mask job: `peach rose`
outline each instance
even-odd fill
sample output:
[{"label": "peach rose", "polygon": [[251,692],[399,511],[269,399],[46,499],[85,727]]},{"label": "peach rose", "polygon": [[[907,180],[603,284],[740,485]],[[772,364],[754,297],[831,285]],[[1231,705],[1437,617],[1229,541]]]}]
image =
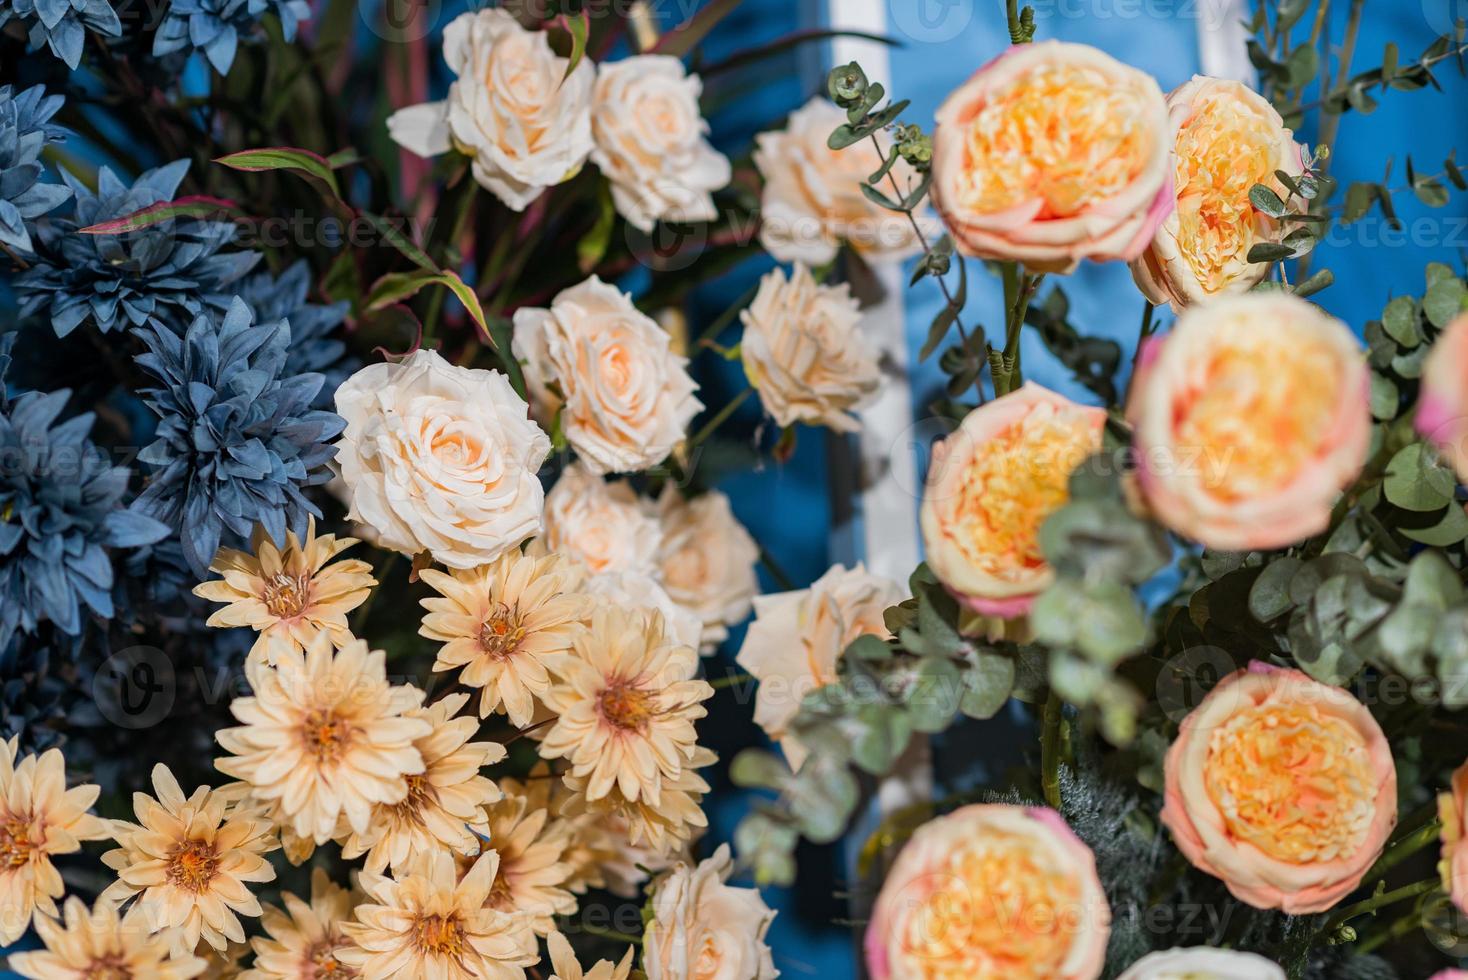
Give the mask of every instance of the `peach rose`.
[{"label": "peach rose", "polygon": [[1456,969],[1445,969],[1433,975],[1429,980],[1468,980],[1468,971]]},{"label": "peach rose", "polygon": [[1396,774],[1388,742],[1369,711],[1345,691],[1315,681],[1299,671],[1255,663],[1223,679],[1183,721],[1165,760],[1165,802],[1161,817],[1185,857],[1200,870],[1220,878],[1235,897],[1254,907],[1298,915],[1325,912],[1354,890],[1380,853],[1396,821]]},{"label": "peach rose", "polygon": [[1050,41],[1014,46],[984,66],[947,98],[938,111],[934,142],[932,197],[960,250],[982,258],[1018,261],[1036,271],[1069,272],[1082,258],[1131,260],[1141,253],[1174,203],[1169,182],[1172,132],[1163,95],[1153,78],[1087,45]]},{"label": "peach rose", "polygon": [[1433,344],[1423,367],[1421,394],[1415,418],[1416,429],[1435,445],[1462,480],[1468,481],[1468,313],[1454,319]]},{"label": "peach rose", "polygon": [[337,460],[348,495],[349,519],[372,527],[380,546],[411,555],[428,550],[435,560],[453,568],[472,568],[492,560],[540,530],[544,495],[537,473],[551,447],[548,438],[528,416],[528,407],[501,373],[452,365],[433,350],[420,349],[398,364],[380,363],[362,368],[336,390],[336,410],[347,422],[337,447]]},{"label": "peach rose", "polygon": [[648,233],[657,221],[713,221],[717,216],[711,194],[729,184],[732,168],[727,158],[712,148],[706,137],[709,127],[700,113],[701,82],[697,75],[687,75],[680,59],[664,55],[640,55],[600,66],[594,88],[593,131],[596,145],[590,156],[610,182],[615,208],[634,226]]},{"label": "peach rose", "polygon": [[1292,545],[1325,529],[1338,492],[1356,478],[1364,463],[1370,442],[1369,375],[1359,342],[1347,326],[1301,298],[1279,292],[1221,297],[1183,312],[1171,333],[1143,348],[1126,413],[1134,426],[1140,490],[1157,517],[1176,532],[1212,548],[1231,551],[1266,550]]},{"label": "peach rose", "polygon": [[1101,975],[1110,929],[1110,912],[1092,853],[1053,810],[998,804],[969,805],[921,826],[899,853],[878,895],[865,936],[866,961],[873,980],[945,980],[949,978],[1003,977],[1007,980],[1093,980]]},{"label": "peach rose", "polygon": [[605,604],[657,612],[662,615],[666,633],[680,645],[698,649],[701,643],[702,624],[697,617],[675,602],[663,586],[651,576],[635,572],[609,571],[589,577],[583,587],[584,592]]},{"label": "peach rose", "polygon": [[1441,860],[1439,865],[1444,887],[1460,910],[1468,915],[1468,847],[1463,846],[1468,833],[1468,763],[1464,763],[1452,776],[1450,790],[1439,795],[1438,799],[1442,828],[1441,835],[1442,845]]},{"label": "peach rose", "polygon": [[663,535],[658,557],[663,586],[671,599],[701,623],[700,645],[708,653],[728,636],[728,627],[743,621],[750,612],[753,597],[760,592],[756,570],[760,555],[758,546],[733,513],[728,496],[714,490],[687,500],[669,483],[659,500],[658,513]]},{"label": "peach rose", "polygon": [[585,466],[574,463],[566,467],[545,499],[545,533],[538,543],[549,551],[565,555],[578,561],[593,575],[617,572],[629,572],[655,578],[658,574],[657,554],[662,539],[658,520],[649,514],[631,486],[624,481],[608,482]]},{"label": "peach rose", "polygon": [[704,406],[693,394],[698,386],[687,373],[687,359],[673,352],[668,333],[634,306],[629,295],[595,276],[558,294],[548,309],[525,308],[515,311],[512,347],[515,356],[527,362],[527,379],[542,410],[560,413],[562,432],[588,468],[597,473],[640,471],[663,460],[684,435],[688,424]]},{"label": "peach rose", "polygon": [[1036,384],[1028,382],[1019,389],[970,411],[956,431],[935,446],[919,516],[929,566],[947,589],[978,614],[1008,619],[1027,614],[1036,596],[1050,585],[1054,574],[1041,555],[1038,537],[1043,522],[1068,500],[1068,479],[1073,470],[1100,447],[1106,411],[1080,405]]},{"label": "peach rose", "polygon": [[506,9],[487,9],[462,14],[449,23],[444,32],[444,58],[455,77],[446,100],[398,109],[387,121],[390,136],[397,144],[422,157],[434,156],[455,148],[471,158],[471,171],[476,181],[515,211],[521,211],[547,188],[574,177],[593,149],[591,110],[595,68],[587,58],[566,78],[567,59],[555,55],[544,32],[524,29]]},{"label": "peach rose", "polygon": [[[844,241],[868,259],[900,259],[916,253],[922,246],[907,216],[888,210],[868,199],[859,188],[884,162],[869,140],[840,150],[831,150],[826,142],[833,129],[847,121],[846,112],[823,98],[815,97],[790,115],[785,129],[758,134],[753,159],[764,181],[761,197],[760,244],[781,262],[802,262],[816,267],[831,261]],[[901,189],[916,185],[915,173],[905,161],[898,160],[891,171]],[[918,214],[919,223],[930,220],[925,209]]]},{"label": "peach rose", "polygon": [[1284,198],[1289,194],[1274,174],[1278,170],[1297,177],[1304,171],[1301,148],[1271,103],[1239,81],[1197,76],[1168,95],[1167,103],[1173,124],[1178,127],[1172,157],[1175,210],[1164,220],[1146,251],[1131,263],[1133,278],[1151,303],[1170,305],[1175,311],[1220,294],[1246,291],[1267,276],[1270,263],[1250,263],[1246,256],[1256,243],[1278,243],[1289,229],[1286,224],[1255,210],[1248,195],[1255,184],[1264,184]]},{"label": "peach rose", "polygon": [[1287,980],[1284,970],[1275,963],[1252,953],[1202,947],[1191,947],[1155,952],[1146,956],[1127,969],[1117,980]]},{"label": "peach rose", "polygon": [[651,889],[650,913],[643,939],[642,967],[649,980],[770,980],[778,976],[765,937],[776,913],[768,908],[757,889],[733,887],[727,884],[733,865],[728,844],[723,845],[709,858],[692,868],[681,862],[654,880]]},{"label": "peach rose", "polygon": [[737,663],[759,680],[753,720],[773,739],[779,742],[791,767],[798,770],[807,756],[805,748],[787,731],[805,695],[837,680],[837,665],[847,646],[861,635],[889,636],[882,613],[904,597],[896,583],[870,573],[859,563],[851,570],[835,564],[807,589],[755,597],[755,618],[736,657]]}]

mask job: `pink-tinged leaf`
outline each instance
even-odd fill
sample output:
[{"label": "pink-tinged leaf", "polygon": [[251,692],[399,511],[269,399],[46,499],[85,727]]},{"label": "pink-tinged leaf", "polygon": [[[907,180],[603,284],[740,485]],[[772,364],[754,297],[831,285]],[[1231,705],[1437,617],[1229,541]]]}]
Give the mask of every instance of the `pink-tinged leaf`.
[{"label": "pink-tinged leaf", "polygon": [[79,229],[82,234],[112,235],[123,234],[178,218],[203,218],[223,214],[239,217],[248,217],[247,213],[233,201],[204,195],[194,195],[152,205],[128,215]]},{"label": "pink-tinged leaf", "polygon": [[495,344],[490,333],[482,306],[476,294],[455,272],[446,270],[436,271],[421,270],[408,272],[386,274],[377,280],[370,289],[366,302],[367,310],[380,310],[407,300],[429,285],[440,285],[452,291],[466,309],[477,325],[481,335],[493,348]]},{"label": "pink-tinged leaf", "polygon": [[586,52],[590,26],[588,13],[584,8],[575,18],[563,13],[555,22],[570,35],[572,42],[572,49],[569,55],[566,69],[562,81],[569,79],[584,57]]},{"label": "pink-tinged leaf", "polygon": [[385,308],[405,316],[407,322],[412,324],[415,331],[412,341],[406,350],[399,352],[392,351],[383,345],[379,345],[373,348],[374,353],[378,354],[386,360],[400,360],[408,357],[420,350],[424,328],[422,323],[409,307],[404,304],[392,304]]},{"label": "pink-tinged leaf", "polygon": [[340,190],[330,162],[318,154],[308,150],[291,147],[267,147],[242,151],[217,158],[214,162],[245,172],[259,172],[279,170],[292,171],[319,182],[335,197],[340,198]]}]

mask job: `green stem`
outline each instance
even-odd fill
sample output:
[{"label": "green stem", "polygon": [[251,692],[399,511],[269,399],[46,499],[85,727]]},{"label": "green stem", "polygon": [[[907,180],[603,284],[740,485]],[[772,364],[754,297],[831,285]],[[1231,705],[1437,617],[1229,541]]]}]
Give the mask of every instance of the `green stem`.
[{"label": "green stem", "polygon": [[585,934],[611,940],[640,946],[643,938],[623,932],[582,923],[584,924],[579,924],[579,930]]},{"label": "green stem", "polygon": [[1373,952],[1383,945],[1401,938],[1420,926],[1422,922],[1423,915],[1420,910],[1415,910],[1384,929],[1377,931],[1361,940],[1356,946],[1357,955],[1365,955]]},{"label": "green stem", "polygon": [[1423,848],[1439,840],[1441,833],[1441,819],[1433,818],[1428,823],[1404,837],[1389,846],[1369,872],[1365,880],[1369,882],[1378,880],[1394,867]]},{"label": "green stem", "polygon": [[712,342],[723,332],[754,299],[758,291],[758,283],[748,289],[737,301],[721,313],[714,321],[709,324],[699,336],[694,346],[695,348],[705,342]]},{"label": "green stem", "polygon": [[1049,694],[1043,710],[1043,723],[1041,741],[1042,791],[1047,805],[1059,812],[1062,803],[1059,781],[1059,766],[1061,751],[1061,732],[1063,721],[1063,706],[1057,693],[1052,690]]},{"label": "green stem", "polygon": [[714,433],[748,398],[753,393],[753,388],[746,388],[730,401],[696,433],[689,443],[690,448],[698,446]]},{"label": "green stem", "polygon": [[1150,338],[1154,330],[1154,317],[1156,306],[1149,301],[1145,300],[1141,323],[1139,327],[1138,337],[1133,354],[1131,377],[1135,378],[1136,370],[1142,348],[1146,340]]},{"label": "green stem", "polygon": [[1436,879],[1428,879],[1366,899],[1339,912],[1328,921],[1322,932],[1328,936],[1353,918],[1372,913],[1391,904],[1418,897],[1440,887],[1440,881]]},{"label": "green stem", "polygon": [[725,677],[712,680],[707,681],[714,690],[720,690],[755,680],[752,674],[742,672],[725,675]]}]

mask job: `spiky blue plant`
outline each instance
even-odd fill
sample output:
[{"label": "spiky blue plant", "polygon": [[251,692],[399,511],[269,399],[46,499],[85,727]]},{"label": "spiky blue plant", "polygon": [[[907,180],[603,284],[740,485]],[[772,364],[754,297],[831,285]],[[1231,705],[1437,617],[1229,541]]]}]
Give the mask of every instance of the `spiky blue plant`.
[{"label": "spiky blue plant", "polygon": [[238,295],[251,307],[256,322],[288,321],[291,331],[291,342],[287,357],[286,372],[292,374],[311,372],[322,373],[325,381],[312,406],[326,409],[332,405],[336,389],[361,363],[348,355],[346,345],[336,334],[350,307],[350,303],[318,304],[308,302],[311,274],[308,262],[301,260],[288,267],[278,278],[266,270],[253,273],[239,283]]},{"label": "spiky blue plant", "polygon": [[156,469],[138,501],[139,509],[178,530],[186,562],[200,579],[227,533],[232,541],[243,541],[258,522],[279,542],[288,527],[304,535],[308,515],[321,516],[302,491],[331,477],[325,465],[335,451],[327,444],[345,425],[339,415],[310,408],[324,380],[316,373],[290,374],[287,367],[291,337],[287,322],[254,324],[249,306],[237,297],[221,319],[201,313],[182,336],[167,325],[153,324],[139,332],[148,349],[135,361],[161,385],[143,392],[148,405],[160,418],[156,439],[138,457]]},{"label": "spiky blue plant", "polygon": [[103,333],[128,326],[139,327],[154,317],[181,328],[207,307],[222,309],[234,295],[231,286],[258,262],[258,252],[220,252],[236,235],[233,223],[187,219],[170,220],[121,235],[82,233],[82,228],[116,219],[172,199],[190,164],[184,159],[144,173],[130,188],[105,167],[99,171],[97,194],[62,170],[62,176],[76,197],[73,218],[48,222],[38,228],[33,266],[14,278],[22,315],[46,315],[57,335],[62,337],[91,320]]},{"label": "spiky blue plant", "polygon": [[310,9],[306,0],[172,0],[155,36],[153,55],[161,58],[180,51],[201,51],[220,75],[226,75],[231,68],[239,42],[253,36],[266,13],[275,12],[279,18],[285,42],[293,42],[300,22],[310,18]]},{"label": "spiky blue plant", "polygon": [[62,106],[65,99],[59,95],[47,95],[43,86],[37,85],[17,93],[12,85],[0,86],[0,245],[28,253],[33,246],[25,223],[54,209],[71,195],[66,186],[39,181],[44,169],[39,157],[45,146],[63,140],[67,131],[49,122]]},{"label": "spiky blue plant", "polygon": [[30,47],[36,51],[44,44],[70,68],[75,69],[79,66],[87,29],[107,37],[119,37],[121,33],[120,19],[107,0],[0,0],[0,28],[14,18],[25,25],[28,31]]}]

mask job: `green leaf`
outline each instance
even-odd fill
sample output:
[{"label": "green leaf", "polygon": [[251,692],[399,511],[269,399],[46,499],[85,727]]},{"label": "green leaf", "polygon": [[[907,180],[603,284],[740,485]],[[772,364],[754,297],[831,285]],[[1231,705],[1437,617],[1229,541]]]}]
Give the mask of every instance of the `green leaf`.
[{"label": "green leaf", "polygon": [[1440,520],[1425,528],[1398,527],[1399,532],[1410,540],[1433,547],[1450,547],[1468,538],[1468,516],[1463,507],[1454,502],[1445,508]]},{"label": "green leaf", "polygon": [[1383,312],[1381,323],[1386,333],[1404,347],[1414,347],[1420,343],[1423,338],[1419,329],[1416,301],[1412,297],[1400,296],[1391,300]]},{"label": "green leaf", "polygon": [[903,210],[903,205],[890,199],[870,184],[863,183],[859,185],[864,196],[879,206],[892,211],[899,211]]},{"label": "green leaf", "polygon": [[730,779],[737,785],[748,788],[765,788],[778,790],[788,782],[792,774],[788,766],[781,760],[768,751],[750,748],[742,751],[733,759],[729,771]]},{"label": "green leaf", "polygon": [[1286,66],[1291,86],[1301,88],[1309,84],[1315,77],[1319,69],[1319,58],[1317,49],[1312,45],[1305,44],[1295,48],[1286,59]]},{"label": "green leaf", "polygon": [[906,748],[910,740],[912,730],[909,714],[892,706],[872,704],[859,710],[857,715],[862,727],[852,743],[852,760],[862,769],[875,776],[887,775]]},{"label": "green leaf", "polygon": [[609,246],[616,219],[616,209],[607,183],[601,183],[597,195],[598,216],[592,227],[577,243],[578,266],[583,274],[588,274],[599,264],[606,254]]},{"label": "green leaf", "polygon": [[1395,610],[1384,619],[1377,634],[1377,638],[1384,652],[1396,662],[1399,668],[1409,675],[1418,673],[1420,666],[1415,670],[1409,666],[1427,649],[1435,633],[1439,614],[1426,606],[1405,605]]},{"label": "green leaf", "polygon": [[912,728],[917,731],[931,734],[941,732],[951,724],[964,693],[964,684],[957,667],[944,656],[927,656],[920,662],[913,684],[906,697],[905,705]]},{"label": "green leaf", "polygon": [[487,327],[491,342],[497,356],[516,393],[524,400],[528,401],[526,384],[522,369],[512,352],[513,323],[510,319],[503,317],[495,317],[488,320]]},{"label": "green leaf", "polygon": [[1365,216],[1369,211],[1381,192],[1379,185],[1369,182],[1353,182],[1347,189],[1343,214],[1343,222],[1347,224],[1354,222]]},{"label": "green leaf", "polygon": [[438,267],[421,248],[391,222],[384,217],[365,211],[359,215],[370,224],[389,244],[421,269],[429,272],[438,273]]},{"label": "green leaf", "polygon": [[1440,329],[1445,328],[1458,314],[1462,309],[1464,300],[1468,293],[1463,281],[1455,277],[1438,280],[1430,286],[1423,300],[1423,311],[1431,323]]},{"label": "green leaf", "polygon": [[324,186],[336,199],[341,200],[340,190],[330,162],[325,158],[311,151],[293,147],[267,147],[242,151],[217,158],[213,162],[241,171],[256,172],[283,170],[293,172],[313,180]]},{"label": "green leaf", "polygon": [[1400,393],[1395,383],[1385,376],[1371,372],[1370,405],[1372,416],[1378,420],[1389,421],[1396,418],[1400,410]]},{"label": "green leaf", "polygon": [[1290,584],[1304,563],[1299,558],[1285,557],[1276,560],[1265,566],[1251,587],[1248,602],[1251,614],[1261,623],[1267,623],[1294,608],[1295,603],[1290,594]]},{"label": "green leaf", "polygon": [[1408,445],[1396,453],[1389,462],[1383,486],[1388,501],[1407,510],[1418,511],[1437,511],[1452,501],[1456,485],[1455,477],[1438,463],[1432,451],[1421,442]]},{"label": "green leaf", "polygon": [[919,360],[926,360],[942,342],[957,319],[960,311],[958,305],[945,305],[934,318],[929,327],[928,333],[919,354]]},{"label": "green leaf", "polygon": [[1446,205],[1450,198],[1448,190],[1439,180],[1432,178],[1421,178],[1413,186],[1414,193],[1422,203],[1430,207],[1442,207]]},{"label": "green leaf", "polygon": [[112,235],[123,234],[178,218],[208,218],[223,214],[243,217],[247,214],[234,202],[220,198],[201,195],[196,195],[154,204],[127,215],[79,229],[79,233],[96,235],[101,234]]},{"label": "green leaf", "polygon": [[563,14],[557,21],[571,37],[572,44],[562,82],[570,78],[585,56],[590,26],[588,12],[583,8],[576,16]]},{"label": "green leaf", "polygon": [[1291,258],[1295,253],[1294,249],[1285,245],[1265,242],[1253,245],[1247,254],[1247,262],[1252,263],[1270,263]]},{"label": "green leaf", "polygon": [[1011,658],[998,654],[981,651],[976,653],[973,664],[963,672],[964,689],[959,708],[968,717],[982,720],[990,718],[997,714],[1009,700],[1015,683],[1016,671],[1015,663]]},{"label": "green leaf", "polygon": [[1297,284],[1294,289],[1295,294],[1302,298],[1312,296],[1333,284],[1334,278],[1332,271],[1328,269],[1320,269],[1303,281]]},{"label": "green leaf", "polygon": [[410,298],[429,285],[441,285],[454,293],[479,328],[482,338],[494,345],[482,307],[475,293],[454,271],[429,272],[422,270],[417,272],[389,273],[381,277],[369,291],[366,303],[368,310],[379,310]]},{"label": "green leaf", "polygon": [[1276,192],[1263,184],[1255,183],[1249,191],[1249,198],[1255,208],[1261,212],[1271,217],[1278,218],[1286,214],[1286,207]]},{"label": "green leaf", "polygon": [[1411,561],[1403,588],[1403,601],[1416,605],[1428,606],[1440,612],[1462,601],[1464,594],[1464,588],[1457,571],[1440,553],[1433,551],[1423,551]]}]

